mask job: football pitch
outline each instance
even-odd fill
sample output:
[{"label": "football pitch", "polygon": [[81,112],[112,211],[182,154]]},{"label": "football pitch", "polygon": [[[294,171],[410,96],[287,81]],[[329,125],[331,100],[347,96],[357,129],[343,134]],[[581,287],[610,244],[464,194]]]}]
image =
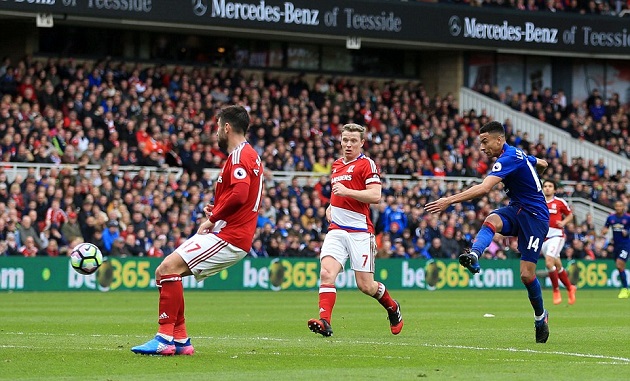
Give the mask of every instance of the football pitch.
[{"label": "football pitch", "polygon": [[532,311],[524,290],[474,290],[429,292],[417,290],[392,291],[392,296],[400,301],[405,323],[402,333],[396,337],[391,334],[385,312],[376,301],[355,290],[339,290],[332,322],[334,337],[326,338],[310,333],[305,322],[318,313],[317,291],[186,292],[187,326],[196,350],[195,356],[152,357],[133,354],[129,347],[145,342],[156,333],[157,292],[20,292],[0,294],[0,380],[292,380],[413,380],[424,379],[497,380],[626,380],[630,371],[630,300],[617,300],[617,289],[592,291],[578,290],[576,305],[567,306],[565,292],[562,305],[551,305],[551,291],[543,290],[550,316],[550,338],[547,344],[535,344]]}]

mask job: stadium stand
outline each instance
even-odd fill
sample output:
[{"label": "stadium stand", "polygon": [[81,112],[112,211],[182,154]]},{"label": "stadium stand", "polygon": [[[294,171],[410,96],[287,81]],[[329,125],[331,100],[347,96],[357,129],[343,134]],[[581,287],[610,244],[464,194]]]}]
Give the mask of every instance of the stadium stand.
[{"label": "stadium stand", "polygon": [[480,7],[485,7],[499,9],[512,9],[529,12],[564,12],[585,15],[590,15],[615,16],[624,17],[628,8],[628,2],[617,0],[544,0],[545,1],[537,0],[438,0],[442,3],[457,4]]},{"label": "stadium stand", "polygon": [[[80,240],[94,242],[107,254],[149,255],[149,248],[163,234],[166,238],[162,251],[167,255],[194,231],[197,220],[203,217],[203,206],[212,200],[214,175],[226,157],[215,140],[213,116],[221,106],[231,103],[243,104],[251,113],[250,141],[263,158],[269,175],[252,256],[316,256],[326,231],[325,208],[331,191],[326,177],[339,148],[339,127],[350,121],[368,126],[365,150],[380,166],[385,179],[383,200],[374,211],[381,257],[434,257],[455,258],[471,240],[487,213],[505,201],[498,190],[475,202],[456,205],[441,216],[424,215],[423,208],[427,201],[456,191],[486,175],[489,163],[475,145],[476,130],[493,116],[481,110],[461,110],[454,94],[429,95],[421,83],[211,68],[151,66],[110,61],[38,60],[28,57],[14,64],[5,60],[0,70],[0,147],[2,158],[0,185],[0,255],[63,255]],[[560,183],[562,196],[595,202],[602,213],[618,198],[626,202],[630,170],[610,172],[611,161],[572,157],[556,142],[515,130],[512,143],[552,163],[546,175]],[[599,237],[592,207],[568,229],[567,258],[605,258],[612,249],[604,237]],[[515,256],[512,243],[498,238],[486,256],[499,259]],[[119,242],[126,250],[115,248]]]}]

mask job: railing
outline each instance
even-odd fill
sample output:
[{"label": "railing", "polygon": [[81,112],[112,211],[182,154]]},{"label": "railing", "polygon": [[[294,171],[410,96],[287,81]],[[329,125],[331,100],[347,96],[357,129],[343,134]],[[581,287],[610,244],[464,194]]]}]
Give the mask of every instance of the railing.
[{"label": "railing", "polygon": [[[39,177],[41,169],[45,169],[49,170],[53,168],[59,170],[68,168],[74,175],[79,167],[77,164],[58,164],[36,163],[2,162],[0,162],[0,168],[2,168],[7,175],[8,182],[13,182],[19,174],[22,178],[26,177],[30,168],[35,168],[35,177]],[[119,166],[120,173],[128,173],[134,177],[141,169],[145,170],[147,179],[152,173],[163,174],[175,174],[178,179],[183,174],[183,168],[179,167],[163,167],[165,168],[146,166]],[[102,167],[99,165],[86,165],[85,167],[88,171],[95,170],[100,171]],[[105,175],[110,173],[109,169],[105,169]]]},{"label": "railing", "polygon": [[586,219],[586,215],[589,214],[593,216],[593,221],[598,233],[604,225],[607,218],[613,211],[612,209],[608,208],[589,200],[583,198],[569,197],[567,200],[571,206],[571,207],[576,218],[577,223],[581,223]]},{"label": "railing", "polygon": [[[473,177],[444,177],[422,176],[390,175],[386,174],[382,176],[385,184],[390,185],[395,182],[404,182],[411,187],[419,184],[423,189],[430,184],[437,184],[444,191],[449,183],[457,183],[457,189],[463,189],[483,180]],[[586,199],[568,196],[567,200],[571,205],[577,221],[579,223],[585,220],[587,214],[592,214],[593,222],[598,230],[603,226],[608,216],[613,210]],[[70,170],[72,174],[76,174],[79,165],[67,165],[1,162],[0,164],[11,183],[17,175],[26,176],[29,168],[35,168],[35,175],[39,177],[40,169],[61,169],[66,168]],[[271,171],[266,176],[267,186],[274,186],[279,183],[291,184],[293,178],[298,179],[298,185],[303,186],[308,184],[313,185],[323,176],[328,176],[320,173],[304,172]],[[152,173],[163,174],[174,173],[178,180],[183,172],[182,168],[176,167],[166,168],[131,166],[119,166],[120,173],[129,173],[133,176],[138,173],[140,169],[145,169],[147,179]],[[221,170],[218,169],[205,169],[204,171],[210,173],[212,178],[216,178]],[[100,170],[102,166],[96,165],[87,165],[86,170]],[[566,182],[564,186],[565,190],[571,190],[576,182]],[[104,174],[109,174],[110,170],[106,170]]]},{"label": "railing", "polygon": [[512,122],[515,131],[527,132],[531,140],[535,141],[541,133],[546,137],[544,143],[548,146],[553,142],[557,142],[560,151],[566,151],[569,158],[581,157],[587,160],[592,159],[596,164],[600,157],[604,159],[605,163],[611,174],[615,174],[618,169],[624,172],[630,167],[630,160],[620,155],[616,154],[590,142],[577,140],[568,133],[521,112],[514,110],[500,102],[491,99],[468,88],[460,88],[460,110],[466,110],[475,109],[478,116],[483,109],[495,120],[502,122],[508,119]]}]

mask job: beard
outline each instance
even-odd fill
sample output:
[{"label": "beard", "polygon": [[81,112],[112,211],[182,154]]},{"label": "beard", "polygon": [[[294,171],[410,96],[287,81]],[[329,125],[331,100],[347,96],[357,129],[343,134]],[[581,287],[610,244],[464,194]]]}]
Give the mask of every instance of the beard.
[{"label": "beard", "polygon": [[218,138],[218,142],[219,148],[223,151],[227,151],[228,147],[228,142],[226,138],[222,138],[220,137]]}]

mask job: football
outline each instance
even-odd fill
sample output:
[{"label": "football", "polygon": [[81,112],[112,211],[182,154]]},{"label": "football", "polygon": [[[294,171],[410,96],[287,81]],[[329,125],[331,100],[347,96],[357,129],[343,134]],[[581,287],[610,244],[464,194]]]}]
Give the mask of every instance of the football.
[{"label": "football", "polygon": [[73,269],[79,273],[84,275],[88,275],[93,273],[100,267],[103,262],[103,255],[99,248],[93,244],[89,243],[80,243],[70,252],[70,263]]}]

